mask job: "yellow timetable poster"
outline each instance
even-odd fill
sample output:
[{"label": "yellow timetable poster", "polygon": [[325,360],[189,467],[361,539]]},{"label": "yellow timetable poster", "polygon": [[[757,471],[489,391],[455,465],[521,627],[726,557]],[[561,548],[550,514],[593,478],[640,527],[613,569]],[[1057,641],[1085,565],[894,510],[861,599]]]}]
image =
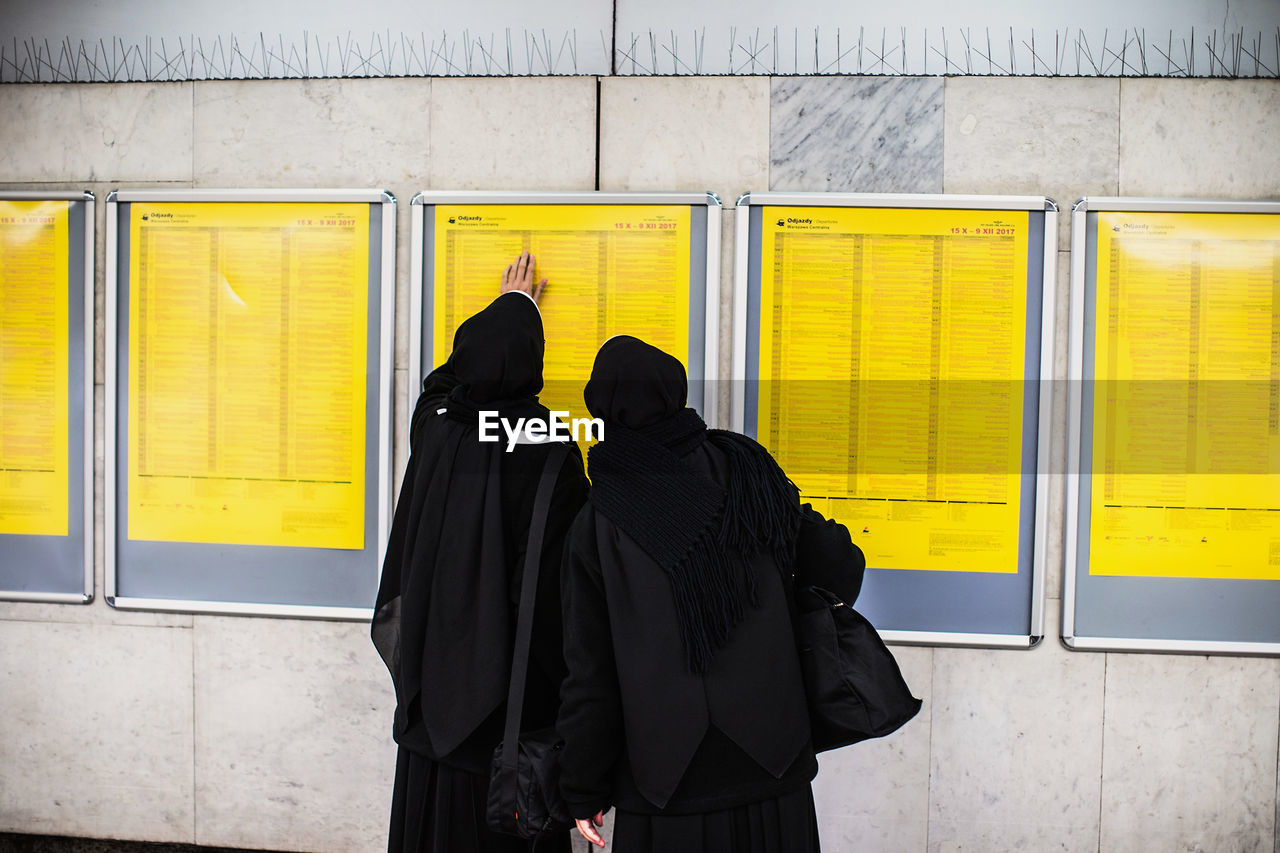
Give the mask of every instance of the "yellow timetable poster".
[{"label": "yellow timetable poster", "polygon": [[545,334],[544,389],[539,400],[551,410],[569,411],[572,417],[588,417],[581,394],[600,344],[613,334],[631,334],[677,357],[688,369],[691,213],[688,205],[437,205],[435,214],[433,364],[441,364],[448,356],[457,326],[497,297],[503,268],[526,249],[535,256],[538,276],[550,279],[540,303]]},{"label": "yellow timetable poster", "polygon": [[768,207],[762,234],[758,434],[816,509],[848,525],[871,565],[881,568],[1014,573],[1018,568],[1029,214],[1024,211]]},{"label": "yellow timetable poster", "polygon": [[131,539],[361,550],[364,544],[366,374],[369,214],[367,205],[331,203],[134,203],[130,217],[128,407],[128,535]]},{"label": "yellow timetable poster", "polygon": [[68,450],[69,388],[68,201],[0,201],[0,534],[63,536],[68,534],[69,469]]},{"label": "yellow timetable poster", "polygon": [[1280,216],[1255,214],[1098,212],[1089,562],[1091,574],[1280,580]]}]

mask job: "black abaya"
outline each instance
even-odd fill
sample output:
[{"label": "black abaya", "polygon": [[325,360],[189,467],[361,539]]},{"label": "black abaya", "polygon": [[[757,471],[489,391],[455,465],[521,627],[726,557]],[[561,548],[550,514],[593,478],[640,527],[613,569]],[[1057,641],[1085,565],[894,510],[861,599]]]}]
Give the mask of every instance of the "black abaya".
[{"label": "black abaya", "polygon": [[[450,359],[427,378],[413,414],[410,435],[411,452],[393,522],[372,628],[374,642],[391,672],[398,700],[392,733],[400,746],[389,851],[417,853],[461,853],[529,849],[518,840],[513,848],[485,827],[483,805],[490,755],[501,738],[515,621],[534,492],[551,444],[518,444],[508,453],[504,442],[479,442],[476,413],[493,410],[505,417],[548,417],[536,398],[542,383],[543,331],[536,304],[522,293],[505,294],[459,327]],[[547,726],[555,717],[558,686],[564,671],[558,614],[559,564],[565,534],[588,489],[579,452],[572,446],[556,481],[545,534],[524,714],[527,727]]]},{"label": "black abaya", "polygon": [[742,436],[707,430],[684,406],[684,373],[677,360],[633,338],[619,337],[602,346],[585,396],[589,410],[605,422],[605,440],[592,450],[593,493],[570,532],[562,583],[567,677],[561,690],[562,791],[576,819],[615,807],[614,850],[625,853],[814,853],[819,849],[810,781],[817,772],[792,625],[795,558],[823,564],[825,586],[856,597],[865,563],[844,528],[799,505],[795,488],[761,447]]}]

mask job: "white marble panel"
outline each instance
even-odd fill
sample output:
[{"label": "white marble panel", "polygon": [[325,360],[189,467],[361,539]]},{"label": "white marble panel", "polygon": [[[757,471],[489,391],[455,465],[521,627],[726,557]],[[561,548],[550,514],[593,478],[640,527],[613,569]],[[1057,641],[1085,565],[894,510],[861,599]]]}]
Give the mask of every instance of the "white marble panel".
[{"label": "white marble panel", "polygon": [[837,77],[790,77],[773,79],[771,87],[770,189],[778,191],[826,191],[939,193],[943,186],[943,78]]},{"label": "white marble panel", "polygon": [[1134,80],[1121,81],[1119,193],[1128,196],[1169,197],[1277,198],[1280,194],[1280,86],[1275,80]]},{"label": "white marble panel", "polygon": [[128,84],[58,84],[0,86],[0,152],[0,170],[6,181],[35,182],[75,182],[79,187],[97,181],[190,181],[192,172],[192,83],[132,83]]},{"label": "white marble panel", "polygon": [[1059,247],[1069,247],[1069,212],[1074,201],[1085,195],[1113,195],[1117,193],[1118,176],[1120,84],[1118,80],[1070,78],[954,77],[945,80],[944,190],[948,193],[1011,194],[1047,195],[1059,204]]},{"label": "white marble panel", "polygon": [[1275,838],[1277,721],[1280,716],[1280,660],[1225,657],[1109,654],[1107,664],[1100,851],[1174,850],[1203,851],[1270,850]]},{"label": "white marble panel", "polygon": [[600,188],[604,190],[709,190],[718,193],[729,210],[743,192],[769,187],[769,80],[765,78],[650,78],[608,78],[601,81],[600,128]]},{"label": "white marble panel", "polygon": [[195,727],[197,842],[206,845],[342,853],[385,849],[396,752],[390,734],[394,702],[390,678],[370,643],[367,624],[198,616],[195,623],[196,716]]},{"label": "white marble panel", "polygon": [[936,649],[934,657],[934,698],[929,816],[929,851],[933,853],[967,850],[1084,851],[1097,850],[1100,776],[1102,761],[1104,657],[1070,653],[1055,639],[1060,632],[1058,611],[1051,607],[1046,611],[1046,639],[1031,651]]},{"label": "white marble panel", "polygon": [[887,853],[925,850],[928,829],[929,763],[933,693],[934,649],[898,646],[892,650],[913,693],[925,702],[920,714],[897,732],[887,737],[820,754],[820,770],[813,784],[822,848],[825,853]]},{"label": "white marble panel", "polygon": [[428,187],[438,190],[591,190],[595,184],[596,114],[596,79],[587,77],[558,78],[441,78],[433,81],[431,112],[431,137]]},{"label": "white marble panel", "polygon": [[127,835],[159,841],[194,841],[191,633],[189,629],[6,621],[0,623],[0,803],[0,831],[96,837]]},{"label": "white marble panel", "polygon": [[1057,253],[1057,278],[1053,333],[1054,339],[1052,381],[1040,391],[1051,395],[1050,455],[1047,475],[1049,479],[1048,518],[1045,568],[1046,574],[1045,594],[1048,599],[1061,599],[1064,565],[1066,478],[1067,426],[1067,391],[1069,299],[1069,252],[1061,251]]},{"label": "white marble panel", "polygon": [[197,186],[216,188],[259,187],[330,187],[387,189],[397,195],[409,194],[423,183],[426,171],[432,81],[420,78],[372,78],[360,79],[205,81],[194,83],[194,179]]}]

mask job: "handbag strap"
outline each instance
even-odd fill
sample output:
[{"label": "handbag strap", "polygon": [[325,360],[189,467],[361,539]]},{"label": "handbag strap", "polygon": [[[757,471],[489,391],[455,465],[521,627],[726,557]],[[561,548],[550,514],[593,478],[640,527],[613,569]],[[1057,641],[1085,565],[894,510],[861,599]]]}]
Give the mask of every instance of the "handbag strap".
[{"label": "handbag strap", "polygon": [[534,611],[545,529],[555,483],[569,448],[563,444],[556,444],[549,453],[536,491],[530,523],[528,543],[525,558],[511,671],[501,763],[506,768],[515,768],[517,761],[517,747],[531,643]]}]

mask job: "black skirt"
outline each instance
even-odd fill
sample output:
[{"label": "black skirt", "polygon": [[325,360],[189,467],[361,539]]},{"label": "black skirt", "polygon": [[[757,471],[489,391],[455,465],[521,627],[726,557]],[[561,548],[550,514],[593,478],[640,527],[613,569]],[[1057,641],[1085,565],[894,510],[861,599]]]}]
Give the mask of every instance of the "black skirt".
[{"label": "black skirt", "polygon": [[811,787],[806,784],[802,789],[776,798],[751,803],[715,812],[686,815],[650,815],[619,811],[616,816],[612,846],[614,853],[820,853],[818,827]]},{"label": "black skirt", "polygon": [[485,820],[489,781],[487,777],[454,768],[400,747],[398,752],[388,845],[388,853],[531,853],[570,853],[570,841],[568,832],[539,840],[535,848],[527,841],[490,831]]}]

